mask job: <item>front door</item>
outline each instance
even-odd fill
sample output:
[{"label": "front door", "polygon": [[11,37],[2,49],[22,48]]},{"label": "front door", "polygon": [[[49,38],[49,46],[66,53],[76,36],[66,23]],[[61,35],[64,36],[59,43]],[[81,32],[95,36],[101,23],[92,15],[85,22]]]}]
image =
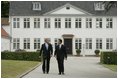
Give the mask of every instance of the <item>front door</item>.
[{"label": "front door", "polygon": [[72,54],[72,39],[64,39],[64,45],[65,45],[67,50],[67,54]]}]

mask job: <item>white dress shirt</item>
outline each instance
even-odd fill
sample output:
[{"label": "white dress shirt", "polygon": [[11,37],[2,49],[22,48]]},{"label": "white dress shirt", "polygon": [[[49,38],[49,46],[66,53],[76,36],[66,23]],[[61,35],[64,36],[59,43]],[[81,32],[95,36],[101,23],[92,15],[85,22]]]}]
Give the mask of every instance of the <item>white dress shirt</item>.
[{"label": "white dress shirt", "polygon": [[62,44],[59,44],[59,49],[61,49]]},{"label": "white dress shirt", "polygon": [[49,44],[45,43],[46,48],[48,51],[48,45]]}]

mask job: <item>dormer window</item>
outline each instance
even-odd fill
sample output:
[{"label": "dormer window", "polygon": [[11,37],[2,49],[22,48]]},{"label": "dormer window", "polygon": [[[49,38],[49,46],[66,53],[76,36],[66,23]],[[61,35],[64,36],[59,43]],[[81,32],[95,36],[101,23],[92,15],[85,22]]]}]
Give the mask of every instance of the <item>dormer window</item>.
[{"label": "dormer window", "polygon": [[100,11],[105,10],[105,4],[102,2],[96,2],[95,4],[94,2],[94,7],[96,11]]},{"label": "dormer window", "polygon": [[68,6],[65,8],[68,10],[71,8]]},{"label": "dormer window", "polygon": [[41,10],[41,6],[40,2],[33,2],[33,10]]}]

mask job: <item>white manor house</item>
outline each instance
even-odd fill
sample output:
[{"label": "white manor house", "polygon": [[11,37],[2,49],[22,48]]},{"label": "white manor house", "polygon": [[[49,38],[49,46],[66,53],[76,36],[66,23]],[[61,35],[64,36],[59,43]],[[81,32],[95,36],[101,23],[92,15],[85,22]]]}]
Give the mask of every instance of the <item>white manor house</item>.
[{"label": "white manor house", "polygon": [[103,51],[109,51],[116,50],[117,48],[117,8],[115,7],[106,12],[105,8],[105,4],[99,1],[50,1],[11,1],[10,3],[9,16],[10,35],[12,38],[10,42],[10,51],[14,51],[18,49],[23,49],[27,51],[34,51],[39,50],[44,41],[45,37],[50,39],[50,43],[52,44],[54,49],[55,49],[55,45],[57,45],[57,41],[60,37],[63,41],[63,44],[66,46],[68,55],[69,54],[76,55],[76,49],[81,49],[81,54],[84,55],[95,55],[94,51],[98,49],[98,50]]}]

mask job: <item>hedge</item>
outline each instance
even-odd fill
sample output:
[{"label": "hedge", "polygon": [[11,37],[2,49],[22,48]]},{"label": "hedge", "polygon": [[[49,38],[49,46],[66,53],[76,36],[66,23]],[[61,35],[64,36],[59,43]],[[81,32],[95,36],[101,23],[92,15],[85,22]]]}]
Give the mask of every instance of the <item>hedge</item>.
[{"label": "hedge", "polygon": [[1,52],[1,59],[12,60],[20,60],[33,61],[41,61],[41,57],[39,57],[39,53],[35,52]]},{"label": "hedge", "polygon": [[101,63],[106,64],[117,64],[117,52],[113,51],[107,51],[109,52],[105,51],[107,52],[101,52],[100,61]]}]

